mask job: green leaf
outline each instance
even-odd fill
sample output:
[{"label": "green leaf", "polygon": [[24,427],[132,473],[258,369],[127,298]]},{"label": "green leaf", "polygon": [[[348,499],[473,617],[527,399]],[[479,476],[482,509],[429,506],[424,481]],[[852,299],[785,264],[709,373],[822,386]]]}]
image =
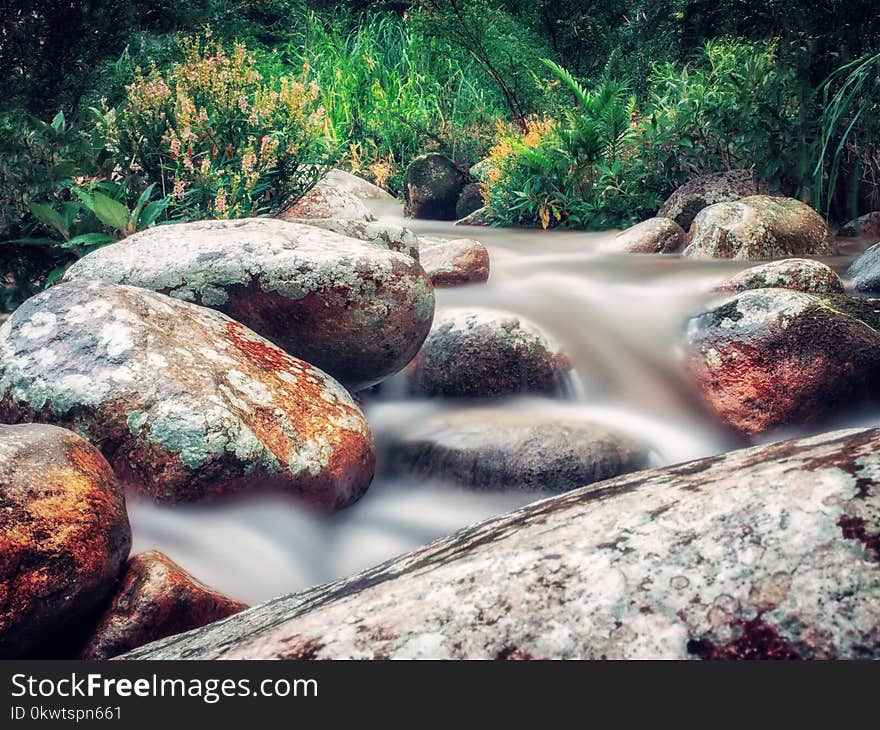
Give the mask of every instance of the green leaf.
[{"label": "green leaf", "polygon": [[131,214],[131,220],[137,226],[142,211],[149,200],[156,185],[155,183],[151,183],[141,194]]},{"label": "green leaf", "polygon": [[51,122],[51,126],[55,131],[59,131],[63,129],[65,124],[65,116],[62,110],[57,113]]},{"label": "green leaf", "polygon": [[121,232],[125,232],[128,226],[130,218],[130,214],[128,208],[121,203],[99,192],[95,192],[92,197],[94,205],[92,210],[97,218],[106,225]]},{"label": "green leaf", "polygon": [[69,238],[69,231],[62,216],[50,205],[46,204],[31,203],[29,207],[31,212],[35,218],[45,225],[55,229],[59,233],[66,239]]},{"label": "green leaf", "polygon": [[145,206],[137,222],[139,230],[150,226],[160,217],[167,207],[170,201],[167,197],[159,201],[155,201],[150,203]]},{"label": "green leaf", "polygon": [[44,284],[44,288],[47,288],[53,284],[65,273],[70,264],[66,263],[51,270],[47,275]]},{"label": "green leaf", "polygon": [[59,242],[55,239],[43,238],[23,238],[19,239],[13,239],[0,242],[3,245],[17,245],[40,246],[59,246]]},{"label": "green leaf", "polygon": [[70,239],[69,243],[72,245],[92,246],[103,245],[115,242],[117,239],[106,234],[100,233],[85,233]]}]

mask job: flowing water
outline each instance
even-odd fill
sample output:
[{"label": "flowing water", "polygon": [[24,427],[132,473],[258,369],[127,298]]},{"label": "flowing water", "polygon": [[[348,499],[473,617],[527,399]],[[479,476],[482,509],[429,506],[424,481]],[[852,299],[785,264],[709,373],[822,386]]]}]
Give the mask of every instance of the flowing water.
[{"label": "flowing water", "polygon": [[[436,291],[438,307],[468,305],[511,310],[536,322],[561,345],[577,371],[566,399],[521,398],[505,401],[503,407],[581,417],[642,438],[651,445],[656,465],[672,464],[737,448],[744,443],[718,425],[703,408],[684,375],[678,345],[686,318],[714,297],[711,290],[720,280],[748,266],[744,262],[690,260],[673,257],[603,253],[602,248],[613,234],[463,228],[444,223],[399,219],[399,209],[384,208],[379,217],[414,228],[419,234],[449,238],[475,237],[489,247],[492,268],[489,284]],[[287,497],[249,497],[201,506],[162,508],[142,503],[130,503],[135,551],[159,548],[207,584],[252,604],[357,572],[475,522],[530,502],[542,495],[475,492],[440,483],[384,477],[380,469],[370,489],[357,504],[333,516],[315,514]],[[403,428],[443,409],[463,406],[406,397],[399,375],[384,383],[378,394],[365,399],[364,409],[380,447],[391,430]],[[842,272],[852,256],[827,262]],[[871,417],[850,415],[841,426]]]}]

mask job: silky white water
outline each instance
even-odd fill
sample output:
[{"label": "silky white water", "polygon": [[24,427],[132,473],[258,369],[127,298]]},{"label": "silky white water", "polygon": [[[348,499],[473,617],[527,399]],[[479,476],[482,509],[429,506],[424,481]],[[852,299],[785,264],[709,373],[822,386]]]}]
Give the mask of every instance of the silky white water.
[{"label": "silky white water", "polygon": [[[456,227],[451,224],[398,219],[399,210],[385,208],[381,214],[422,234],[449,238],[474,237],[489,247],[492,272],[488,284],[436,290],[437,306],[482,306],[509,310],[535,321],[560,344],[574,364],[575,372],[566,399],[519,398],[492,405],[577,416],[640,437],[651,445],[656,466],[677,463],[737,448],[746,443],[725,430],[707,413],[689,384],[682,367],[679,346],[685,320],[713,298],[712,287],[722,279],[749,266],[745,262],[688,260],[677,257],[602,253],[602,247],[614,233],[573,233]],[[390,479],[382,475],[381,462],[374,482],[360,502],[333,516],[316,514],[284,495],[240,497],[205,505],[164,508],[130,500],[135,552],[155,548],[163,551],[200,580],[236,598],[253,603],[352,574],[470,524],[517,507],[545,495],[477,492],[420,479]],[[391,430],[404,428],[443,408],[463,408],[461,404],[406,397],[399,375],[365,399],[364,408],[380,448]],[[841,426],[872,419],[862,414],[841,417]],[[843,257],[828,263],[843,272],[850,259]]]}]

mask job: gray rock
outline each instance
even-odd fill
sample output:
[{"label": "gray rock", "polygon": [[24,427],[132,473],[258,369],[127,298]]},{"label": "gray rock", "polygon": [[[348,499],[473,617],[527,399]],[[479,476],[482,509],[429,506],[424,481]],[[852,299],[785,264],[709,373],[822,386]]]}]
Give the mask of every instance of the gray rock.
[{"label": "gray rock", "polygon": [[102,453],[126,488],[146,493],[161,502],[187,502],[228,493],[273,490],[287,491],[321,508],[336,509],[357,500],[371,482],[374,464],[374,445],[369,427],[347,390],[323,372],[292,356],[223,314],[143,289],[95,281],[61,283],[26,301],[0,330],[0,422],[43,422],[68,427],[89,439]]},{"label": "gray rock", "polygon": [[420,262],[435,287],[457,286],[475,283],[482,283],[488,281],[490,270],[490,262],[488,250],[483,244],[472,239],[453,239],[453,240],[430,242],[422,240],[420,251]]},{"label": "gray rock", "polygon": [[754,260],[769,260],[788,257],[832,256],[837,254],[837,249],[824,220],[816,211],[796,199],[765,196],[751,196],[734,202],[720,203],[705,208],[696,216],[689,234],[689,244],[682,255],[697,258],[724,258]]},{"label": "gray rock", "polygon": [[562,492],[643,468],[649,463],[647,449],[633,439],[614,433],[602,426],[571,417],[543,416],[524,411],[480,408],[441,414],[420,423],[407,424],[406,429],[391,436],[386,458],[389,471],[452,482],[474,489]]},{"label": "gray rock", "polygon": [[858,218],[847,223],[838,231],[838,235],[845,237],[865,237],[880,238],[880,211],[875,211],[866,214]]},{"label": "gray rock", "polygon": [[556,344],[534,323],[514,313],[486,308],[450,308],[438,311],[432,329],[417,357],[407,370],[410,390],[420,395],[454,397],[495,397],[523,393],[552,393],[558,391],[566,381],[571,364]]},{"label": "gray rock", "polygon": [[676,190],[658,211],[657,216],[672,219],[687,232],[698,213],[704,208],[717,203],[735,201],[741,198],[761,194],[768,194],[772,192],[766,184],[760,182],[752,170],[732,170],[695,177]]},{"label": "gray rock", "polygon": [[300,219],[345,219],[367,221],[376,221],[375,217],[364,202],[364,198],[353,190],[350,186],[339,186],[336,182],[324,178],[301,198],[278,215],[279,219],[294,221]]},{"label": "gray rock", "polygon": [[290,222],[314,226],[348,237],[353,238],[375,244],[392,251],[400,252],[419,261],[419,238],[414,232],[407,228],[380,221],[367,222],[362,220],[340,219],[291,219]]},{"label": "gray rock", "polygon": [[493,220],[486,207],[482,207],[464,218],[456,221],[456,225],[488,227],[492,225]]},{"label": "gray rock", "polygon": [[880,337],[877,301],[843,296],[824,297],[785,289],[755,289],[732,296],[689,321],[686,337],[686,365],[701,395],[722,420],[745,434],[759,434],[781,426],[802,426],[827,417],[875,392],[880,374]]},{"label": "gray rock", "polygon": [[343,170],[334,168],[330,170],[318,184],[322,187],[331,188],[348,193],[365,202],[384,202],[391,203],[396,202],[395,198],[388,192],[364,179]]},{"label": "gray rock", "polygon": [[736,292],[764,288],[780,288],[810,293],[829,294],[844,293],[844,286],[839,276],[828,266],[815,260],[794,258],[771,262],[752,267],[724,280],[717,288],[720,291]]},{"label": "gray rock", "polygon": [[603,250],[614,252],[656,254],[668,254],[680,252],[684,247],[687,241],[687,234],[674,220],[657,217],[645,220],[617,234],[603,246]]},{"label": "gray rock", "polygon": [[464,186],[464,177],[452,161],[440,154],[432,153],[415,158],[408,167],[405,174],[405,215],[414,218],[442,220],[455,220],[457,202]]},{"label": "gray rock", "polygon": [[848,276],[852,278],[853,289],[858,292],[880,292],[880,242],[869,248],[854,260],[847,272]]},{"label": "gray rock", "polygon": [[485,205],[480,183],[468,183],[463,189],[457,203],[455,215],[455,219],[462,219],[480,209]]},{"label": "gray rock", "polygon": [[125,656],[131,659],[469,658],[668,659],[781,659],[880,658],[880,438],[879,430],[851,430],[742,450],[677,466],[629,475],[540,501],[515,512],[482,523],[348,579],[275,600],[209,626],[152,644]]},{"label": "gray rock", "polygon": [[404,367],[417,352],[431,325],[434,301],[432,284],[417,262],[406,255],[314,227],[268,219],[247,219],[190,223],[154,227],[87,255],[69,269],[65,281],[99,280],[139,286],[222,311],[298,357],[321,368],[353,390],[370,386]]}]

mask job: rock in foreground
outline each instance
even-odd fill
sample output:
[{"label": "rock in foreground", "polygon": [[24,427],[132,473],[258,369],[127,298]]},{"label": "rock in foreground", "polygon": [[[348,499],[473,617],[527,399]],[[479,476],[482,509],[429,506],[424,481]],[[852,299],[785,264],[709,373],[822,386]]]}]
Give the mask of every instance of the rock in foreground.
[{"label": "rock in foreground", "polygon": [[677,253],[683,249],[687,240],[687,234],[676,222],[668,218],[656,217],[643,221],[616,235],[603,247],[606,251],[627,253],[666,254]]},{"label": "rock in foreground", "polygon": [[272,602],[216,624],[145,647],[127,656],[139,659],[465,658],[702,659],[811,659],[880,658],[880,429],[836,433],[738,451],[678,466],[630,475],[540,501],[511,514],[489,520],[355,577]]},{"label": "rock in foreground", "polygon": [[571,368],[570,362],[555,343],[532,322],[514,313],[486,308],[449,308],[438,312],[434,325],[419,354],[407,372],[411,392],[428,396],[461,397],[496,397],[522,393],[554,393],[562,387]]},{"label": "rock in foreground", "polygon": [[123,493],[107,462],[88,442],[70,431],[46,425],[1,425],[0,430],[0,618],[0,659],[36,656],[63,658],[82,623],[98,609],[111,591],[131,546],[131,535]]},{"label": "rock in foreground", "polygon": [[674,192],[657,213],[658,217],[668,218],[673,220],[687,232],[699,212],[709,206],[718,203],[735,201],[745,197],[769,193],[767,186],[759,181],[752,170],[731,170],[694,177]]},{"label": "rock in foreground", "polygon": [[757,289],[735,295],[689,321],[686,337],[686,365],[700,393],[722,420],[745,434],[759,434],[780,426],[800,426],[818,421],[874,393],[880,376],[880,336],[876,301],[841,296],[825,297],[783,289]]},{"label": "rock in foreground", "polygon": [[423,242],[420,249],[419,260],[435,287],[456,286],[487,282],[490,271],[490,262],[488,250],[481,242],[470,239],[456,239],[447,241]]},{"label": "rock in foreground", "polygon": [[247,608],[246,604],[231,599],[203,585],[166,556],[158,551],[152,551],[131,557],[110,605],[101,617],[82,654],[82,659],[93,660],[108,659],[153,641],[200,627],[235,614]]},{"label": "rock in foreground", "polygon": [[690,242],[682,255],[697,258],[719,258],[753,260],[769,260],[789,257],[832,256],[837,254],[836,245],[830,236],[824,219],[812,208],[796,199],[765,196],[752,196],[735,202],[721,203],[703,209],[696,217],[689,233]]},{"label": "rock in foreground", "polygon": [[631,438],[613,433],[605,427],[573,418],[539,416],[529,412],[497,409],[470,409],[436,416],[425,421],[408,425],[406,431],[393,437],[387,456],[390,471],[417,475],[426,478],[453,482],[471,488],[510,491],[537,491],[562,492],[645,467],[649,462],[646,448]]},{"label": "rock in foreground", "polygon": [[839,276],[827,265],[811,259],[785,259],[749,268],[725,280],[717,287],[718,291],[736,292],[764,288],[779,288],[810,293],[827,294],[844,293],[844,286]]},{"label": "rock in foreground", "polygon": [[403,368],[417,352],[430,327],[434,308],[433,287],[417,262],[411,257],[314,227],[266,219],[225,220],[158,226],[91,253],[69,269],[64,280],[100,280],[143,287],[224,312],[291,353],[324,370],[353,390],[366,387]]},{"label": "rock in foreground", "polygon": [[293,357],[223,314],[139,288],[94,281],[62,283],[26,301],[0,330],[0,420],[8,422],[47,422],[75,429],[98,446],[126,487],[145,492],[162,502],[186,502],[224,493],[270,489],[287,491],[323,508],[339,508],[357,499],[371,482],[375,452],[369,426],[347,391],[327,374]]}]

